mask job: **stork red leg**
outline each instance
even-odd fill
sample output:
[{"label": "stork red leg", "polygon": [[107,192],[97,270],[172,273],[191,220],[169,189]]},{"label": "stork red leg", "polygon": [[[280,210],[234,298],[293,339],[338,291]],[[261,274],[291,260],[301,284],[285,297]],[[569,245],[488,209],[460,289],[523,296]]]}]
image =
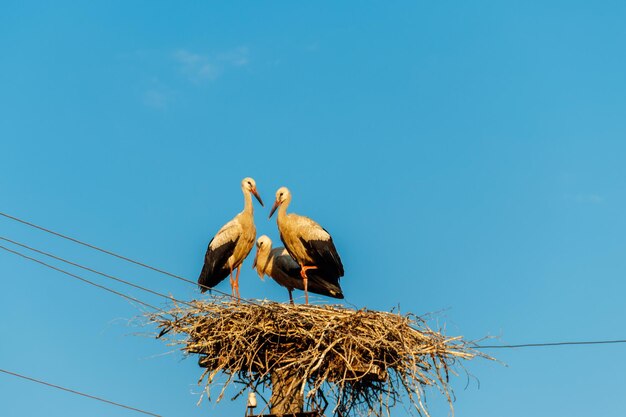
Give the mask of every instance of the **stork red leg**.
[{"label": "stork red leg", "polygon": [[235,283],[236,295],[239,302],[240,295],[239,288],[239,276],[241,267],[240,265],[237,269],[236,277],[235,279]]},{"label": "stork red leg", "polygon": [[312,269],[317,269],[317,267],[315,266],[302,266],[301,269],[300,273],[303,280],[304,289],[305,297],[305,304],[309,305],[308,304],[308,278],[306,274],[306,271]]},{"label": "stork red leg", "polygon": [[230,270],[230,280],[231,292],[231,296],[235,297],[235,283],[233,277],[233,271],[232,266],[231,268],[229,264]]}]

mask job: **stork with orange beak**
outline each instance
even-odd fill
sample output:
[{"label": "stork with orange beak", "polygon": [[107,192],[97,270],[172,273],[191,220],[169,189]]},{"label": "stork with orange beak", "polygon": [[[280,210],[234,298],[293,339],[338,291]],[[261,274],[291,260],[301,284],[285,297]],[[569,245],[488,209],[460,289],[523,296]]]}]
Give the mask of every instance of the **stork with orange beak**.
[{"label": "stork with orange beak", "polygon": [[[202,293],[213,287],[230,275],[231,292],[233,296],[240,297],[239,290],[239,279],[240,267],[243,261],[248,255],[254,245],[256,234],[253,216],[253,205],[251,196],[254,195],[263,207],[263,201],[257,191],[255,181],[248,177],[242,180],[241,186],[244,197],[244,209],[221,228],[209,243],[205,256],[205,260],[198,281]],[[237,269],[236,277],[233,278],[233,269]]]},{"label": "stork with orange beak", "polygon": [[[288,290],[290,303],[293,304],[292,291],[295,289],[304,290],[303,281],[300,275],[300,265],[292,258],[284,247],[272,248],[272,241],[268,236],[263,235],[258,238],[256,243],[257,249],[253,265],[262,281],[265,275],[269,275],[277,283]],[[338,279],[331,282],[327,279],[322,279],[317,276],[314,271],[308,272],[308,291],[325,296],[342,299],[344,298]]]},{"label": "stork with orange beak", "polygon": [[287,187],[280,187],[276,193],[276,199],[270,213],[270,219],[278,207],[277,223],[281,239],[286,249],[301,268],[300,275],[303,281],[305,296],[305,303],[308,304],[308,283],[307,270],[315,269],[315,275],[330,283],[337,282],[344,274],[343,266],[332,239],[329,233],[317,223],[310,218],[292,213],[287,214],[287,208],[291,201],[291,195]]}]

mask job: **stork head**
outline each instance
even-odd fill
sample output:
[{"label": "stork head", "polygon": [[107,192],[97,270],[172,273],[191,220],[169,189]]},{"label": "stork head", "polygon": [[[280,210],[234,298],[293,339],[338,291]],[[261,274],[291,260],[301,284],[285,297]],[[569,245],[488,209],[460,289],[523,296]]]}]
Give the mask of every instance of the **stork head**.
[{"label": "stork head", "polygon": [[291,195],[290,192],[287,187],[280,187],[276,192],[276,199],[269,216],[271,218],[276,209],[281,205],[286,202],[288,203],[291,199]]},{"label": "stork head", "polygon": [[267,266],[269,258],[269,254],[271,250],[272,242],[270,238],[265,235],[263,235],[258,238],[256,242],[257,250],[253,263],[253,269],[256,268],[259,276],[262,281],[265,274],[265,270]]},{"label": "stork head", "polygon": [[246,190],[252,193],[256,198],[262,206],[264,206],[261,198],[257,191],[256,186],[254,179],[250,177],[247,177],[242,180],[242,189]]}]

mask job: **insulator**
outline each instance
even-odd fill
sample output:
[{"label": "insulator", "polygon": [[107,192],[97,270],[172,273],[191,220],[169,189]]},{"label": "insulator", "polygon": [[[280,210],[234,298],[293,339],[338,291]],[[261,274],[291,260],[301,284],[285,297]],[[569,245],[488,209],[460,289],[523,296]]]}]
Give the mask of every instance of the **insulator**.
[{"label": "insulator", "polygon": [[255,392],[249,392],[248,397],[248,408],[255,408],[257,405],[257,401]]}]

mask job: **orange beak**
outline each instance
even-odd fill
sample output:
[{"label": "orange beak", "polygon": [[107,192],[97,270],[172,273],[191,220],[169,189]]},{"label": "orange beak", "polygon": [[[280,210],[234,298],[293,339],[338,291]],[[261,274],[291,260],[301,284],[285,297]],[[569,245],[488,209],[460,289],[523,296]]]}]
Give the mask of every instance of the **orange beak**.
[{"label": "orange beak", "polygon": [[274,213],[278,207],[279,207],[281,203],[277,200],[276,200],[270,212],[269,217],[270,219]]},{"label": "orange beak", "polygon": [[264,205],[261,198],[256,189],[257,188],[253,188],[251,191],[252,193],[256,198],[263,207]]}]

